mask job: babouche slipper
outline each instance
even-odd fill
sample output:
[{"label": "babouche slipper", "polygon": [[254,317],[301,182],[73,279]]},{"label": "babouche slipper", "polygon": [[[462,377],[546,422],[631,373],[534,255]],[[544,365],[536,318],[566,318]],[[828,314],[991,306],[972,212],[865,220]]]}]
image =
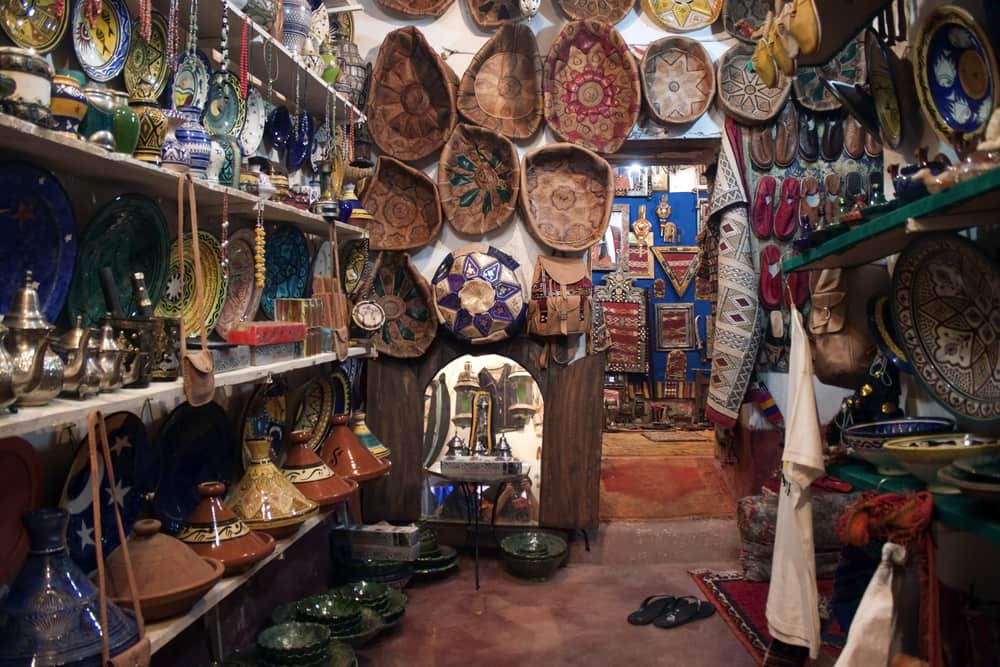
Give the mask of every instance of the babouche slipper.
[{"label": "babouche slipper", "polygon": [[671,595],[655,595],[646,598],[641,604],[639,609],[628,615],[628,622],[633,625],[648,625],[672,608],[677,599]]},{"label": "babouche slipper", "polygon": [[708,618],[715,613],[715,606],[708,602],[691,596],[686,596],[676,600],[674,606],[652,622],[657,627],[667,629],[674,628],[692,621]]}]

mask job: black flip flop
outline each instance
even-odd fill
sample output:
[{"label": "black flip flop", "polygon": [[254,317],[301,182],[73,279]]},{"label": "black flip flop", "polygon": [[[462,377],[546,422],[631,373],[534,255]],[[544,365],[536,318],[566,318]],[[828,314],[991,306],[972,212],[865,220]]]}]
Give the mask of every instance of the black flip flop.
[{"label": "black flip flop", "polygon": [[692,621],[707,618],[715,613],[715,607],[709,602],[688,596],[677,599],[676,603],[653,621],[654,626],[666,629],[674,628]]},{"label": "black flip flop", "polygon": [[664,614],[674,605],[676,598],[671,595],[656,595],[646,598],[641,604],[639,609],[632,613],[628,617],[628,622],[633,625],[647,625],[653,622],[657,618]]}]

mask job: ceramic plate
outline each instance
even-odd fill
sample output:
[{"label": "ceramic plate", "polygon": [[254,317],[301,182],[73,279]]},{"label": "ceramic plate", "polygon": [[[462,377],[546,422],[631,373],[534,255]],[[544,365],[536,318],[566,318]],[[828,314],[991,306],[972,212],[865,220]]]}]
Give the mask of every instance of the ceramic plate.
[{"label": "ceramic plate", "polygon": [[170,95],[171,109],[176,110],[190,108],[204,109],[208,97],[210,64],[206,55],[199,51],[181,55],[170,86]]},{"label": "ceramic plate", "polygon": [[176,533],[200,501],[197,485],[202,482],[221,481],[228,486],[234,481],[239,466],[240,444],[233,427],[224,410],[214,402],[196,408],[185,402],[179,406],[168,416],[160,430],[156,448],[161,462],[153,507],[162,522],[164,532]]},{"label": "ceramic plate", "polygon": [[244,409],[241,421],[242,425],[242,459],[244,470],[250,463],[250,452],[245,443],[250,439],[268,438],[271,442],[271,460],[279,467],[284,459],[284,445],[288,421],[287,398],[287,385],[279,380],[266,384],[258,385]]},{"label": "ceramic plate", "polygon": [[6,312],[17,289],[23,285],[26,270],[33,271],[33,279],[39,283],[38,291],[42,309],[50,322],[54,322],[62,310],[70,284],[77,252],[76,229],[72,207],[67,194],[57,179],[48,172],[24,162],[0,162],[0,181],[4,186],[0,191],[0,238],[5,239],[0,245],[0,312]]},{"label": "ceramic plate", "polygon": [[131,41],[131,21],[125,0],[103,0],[100,13],[95,26],[91,27],[85,16],[84,7],[86,0],[77,0],[74,6],[72,19],[73,47],[80,65],[90,79],[100,82],[105,82],[117,76],[124,68]]},{"label": "ceramic plate", "polygon": [[849,42],[840,52],[824,65],[817,67],[799,67],[797,75],[793,83],[796,98],[802,106],[808,109],[821,112],[835,110],[842,106],[823,83],[823,79],[851,84],[864,84],[867,80],[866,53],[862,36]]},{"label": "ceramic plate", "polygon": [[[68,24],[70,12],[65,10],[65,0],[1,0],[0,5],[0,24],[7,35],[18,47],[33,49],[42,55],[50,51],[59,43],[65,33]],[[56,16],[61,7],[61,17]]]},{"label": "ceramic plate", "polygon": [[946,5],[935,10],[920,28],[917,38],[913,63],[917,93],[925,115],[939,136],[949,142],[953,133],[976,137],[984,131],[996,101],[996,92],[998,83],[997,64],[986,34],[969,13],[957,7]]},{"label": "ceramic plate", "polygon": [[245,121],[247,110],[246,101],[240,96],[240,82],[236,74],[228,71],[218,71],[213,74],[209,83],[208,96],[202,119],[205,127],[211,135],[219,136],[238,135],[242,129]]},{"label": "ceramic plate", "polygon": [[151,15],[151,28],[150,39],[147,43],[140,35],[138,19],[134,20],[132,26],[131,46],[125,63],[124,72],[125,87],[131,98],[156,100],[166,87],[169,70],[166,54],[167,42],[167,25],[162,15],[154,11]]},{"label": "ceramic plate", "polygon": [[324,123],[313,135],[311,144],[310,157],[311,165],[314,172],[319,173],[321,164],[330,162],[330,129],[328,124]]},{"label": "ceramic plate", "polygon": [[226,299],[226,283],[222,279],[221,248],[217,239],[208,232],[199,231],[202,277],[205,299],[203,304],[195,303],[195,282],[192,237],[190,233],[185,233],[184,266],[184,289],[182,295],[181,286],[179,248],[176,240],[171,247],[165,285],[162,297],[156,306],[155,314],[160,317],[183,318],[184,331],[189,335],[195,335],[204,321],[209,333],[218,320]]},{"label": "ceramic plate", "polygon": [[229,274],[228,288],[225,301],[215,326],[216,332],[225,340],[230,329],[238,322],[253,319],[260,301],[261,290],[255,286],[254,253],[254,235],[250,229],[240,229],[230,237],[228,246]]},{"label": "ceramic plate", "polygon": [[107,204],[88,222],[78,250],[77,260],[67,300],[68,313],[71,319],[78,315],[83,316],[83,326],[98,325],[107,310],[97,271],[103,267],[110,267],[115,278],[120,302],[125,313],[130,314],[136,310],[132,294],[130,277],[133,272],[144,272],[148,295],[154,304],[158,303],[166,277],[169,237],[164,216],[158,205],[151,198],[138,194],[125,194],[117,197]]},{"label": "ceramic plate", "polygon": [[286,107],[282,106],[271,108],[266,120],[264,134],[271,146],[279,152],[283,151],[285,147],[291,139],[293,127],[292,118],[290,113]]},{"label": "ceramic plate", "polygon": [[884,143],[891,148],[896,148],[903,142],[904,128],[912,127],[913,121],[904,117],[900,86],[904,84],[896,78],[909,76],[898,63],[887,45],[881,39],[875,31],[870,28],[865,33],[866,59],[869,71],[869,83],[879,122],[881,136]]},{"label": "ceramic plate", "polygon": [[309,255],[307,243],[304,234],[296,228],[286,225],[280,225],[266,233],[265,258],[266,256],[265,285],[261,299],[261,310],[268,319],[274,319],[274,298],[302,298],[305,294],[309,273]]},{"label": "ceramic plate", "polygon": [[893,275],[893,315],[895,327],[916,375],[932,397],[958,418],[960,428],[989,433],[1000,428],[1000,342],[1000,270],[986,254],[971,242],[959,236],[945,233],[921,235],[910,242],[899,257]]},{"label": "ceramic plate", "polygon": [[0,438],[0,486],[4,491],[4,501],[0,505],[0,586],[10,583],[17,574],[29,548],[28,536],[22,521],[23,514],[40,507],[44,477],[36,451],[28,441],[18,437]]},{"label": "ceramic plate", "polygon": [[340,262],[342,274],[341,279],[344,288],[348,295],[353,295],[356,291],[370,265],[369,246],[367,237],[361,239],[349,240],[340,244]]},{"label": "ceramic plate", "polygon": [[[139,416],[129,412],[118,412],[106,416],[110,454],[116,480],[115,491],[126,532],[131,532],[132,525],[138,517],[143,505],[144,495],[154,490],[157,465],[146,428]],[[89,455],[89,449],[86,436],[79,444],[62,492],[60,506],[67,510],[69,517],[66,539],[71,558],[87,573],[96,569],[96,556]],[[114,515],[108,503],[102,507],[102,541],[105,557],[120,543]],[[102,502],[112,497],[112,489],[102,461],[98,463]]]},{"label": "ceramic plate", "polygon": [[906,417],[897,419],[855,424],[843,429],[841,436],[843,441],[847,446],[855,448],[879,448],[887,440],[908,435],[916,436],[937,433],[945,433],[953,431],[955,427],[955,421],[949,418],[931,417]]},{"label": "ceramic plate", "polygon": [[333,412],[334,386],[329,378],[315,378],[307,385],[300,402],[293,430],[298,431],[308,431],[312,434],[307,445],[317,452],[321,449],[329,431]]},{"label": "ceramic plate", "polygon": [[979,456],[959,459],[951,463],[954,467],[978,480],[983,480],[995,483],[1000,482],[1000,457],[994,456]]},{"label": "ceramic plate", "polygon": [[239,135],[240,148],[244,156],[254,155],[262,141],[266,119],[266,106],[260,93],[255,87],[249,86],[246,102],[246,117]]}]

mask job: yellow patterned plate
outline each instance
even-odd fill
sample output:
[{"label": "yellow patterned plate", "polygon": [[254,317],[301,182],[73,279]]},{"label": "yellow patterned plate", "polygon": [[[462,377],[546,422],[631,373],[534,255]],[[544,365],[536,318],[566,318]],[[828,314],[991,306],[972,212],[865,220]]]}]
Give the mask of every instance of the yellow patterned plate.
[{"label": "yellow patterned plate", "polygon": [[69,20],[69,12],[68,3],[64,0],[0,0],[0,25],[9,38],[17,45],[23,48],[31,48],[42,54],[51,51],[63,37]]},{"label": "yellow patterned plate", "polygon": [[139,19],[133,20],[131,42],[124,69],[124,80],[127,91],[132,99],[157,99],[165,88],[169,70],[166,56],[167,34],[167,26],[163,16],[154,10],[151,15],[151,28],[150,39],[147,43],[139,34]]},{"label": "yellow patterned plate", "polygon": [[185,334],[194,336],[199,331],[202,321],[210,332],[217,322],[225,301],[227,289],[226,283],[222,280],[221,259],[221,248],[217,239],[208,232],[199,231],[200,253],[205,299],[203,304],[195,304],[195,284],[193,256],[190,233],[185,234],[184,288],[181,292],[180,265],[178,248],[176,240],[171,248],[165,289],[159,303],[154,314],[161,317],[182,318]]},{"label": "yellow patterned plate", "polygon": [[652,19],[670,32],[686,32],[700,29],[712,25],[719,17],[724,3],[723,0],[642,0],[642,8]]}]

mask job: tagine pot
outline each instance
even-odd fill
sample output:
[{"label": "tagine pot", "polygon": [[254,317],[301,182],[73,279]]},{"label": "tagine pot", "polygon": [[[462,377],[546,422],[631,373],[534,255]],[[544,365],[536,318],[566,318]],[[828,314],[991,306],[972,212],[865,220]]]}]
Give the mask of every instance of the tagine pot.
[{"label": "tagine pot", "polygon": [[371,432],[366,423],[366,413],[357,410],[352,416],[350,420],[351,429],[354,434],[368,449],[377,459],[382,460],[387,459],[390,455],[390,450]]},{"label": "tagine pot", "polygon": [[318,505],[304,496],[281,472],[272,462],[270,456],[271,439],[247,439],[246,445],[250,452],[250,462],[242,478],[231,490],[227,504],[251,529],[266,532],[277,538],[293,534],[304,521],[318,511]]},{"label": "tagine pot", "polygon": [[241,572],[273,552],[275,544],[274,538],[270,535],[252,530],[224,504],[222,498],[225,493],[225,486],[221,481],[200,483],[197,487],[202,499],[178,533],[176,537],[202,557],[211,557],[223,563],[226,576]]},{"label": "tagine pot", "polygon": [[309,432],[297,431],[290,434],[291,444],[282,468],[283,475],[306,497],[324,508],[343,502],[353,495],[359,486],[355,481],[338,476],[307,444],[311,436]]},{"label": "tagine pot", "polygon": [[389,460],[379,461],[350,429],[347,415],[335,415],[332,420],[333,425],[329,435],[321,448],[320,457],[338,475],[360,483],[378,478],[389,470],[390,464]]}]

